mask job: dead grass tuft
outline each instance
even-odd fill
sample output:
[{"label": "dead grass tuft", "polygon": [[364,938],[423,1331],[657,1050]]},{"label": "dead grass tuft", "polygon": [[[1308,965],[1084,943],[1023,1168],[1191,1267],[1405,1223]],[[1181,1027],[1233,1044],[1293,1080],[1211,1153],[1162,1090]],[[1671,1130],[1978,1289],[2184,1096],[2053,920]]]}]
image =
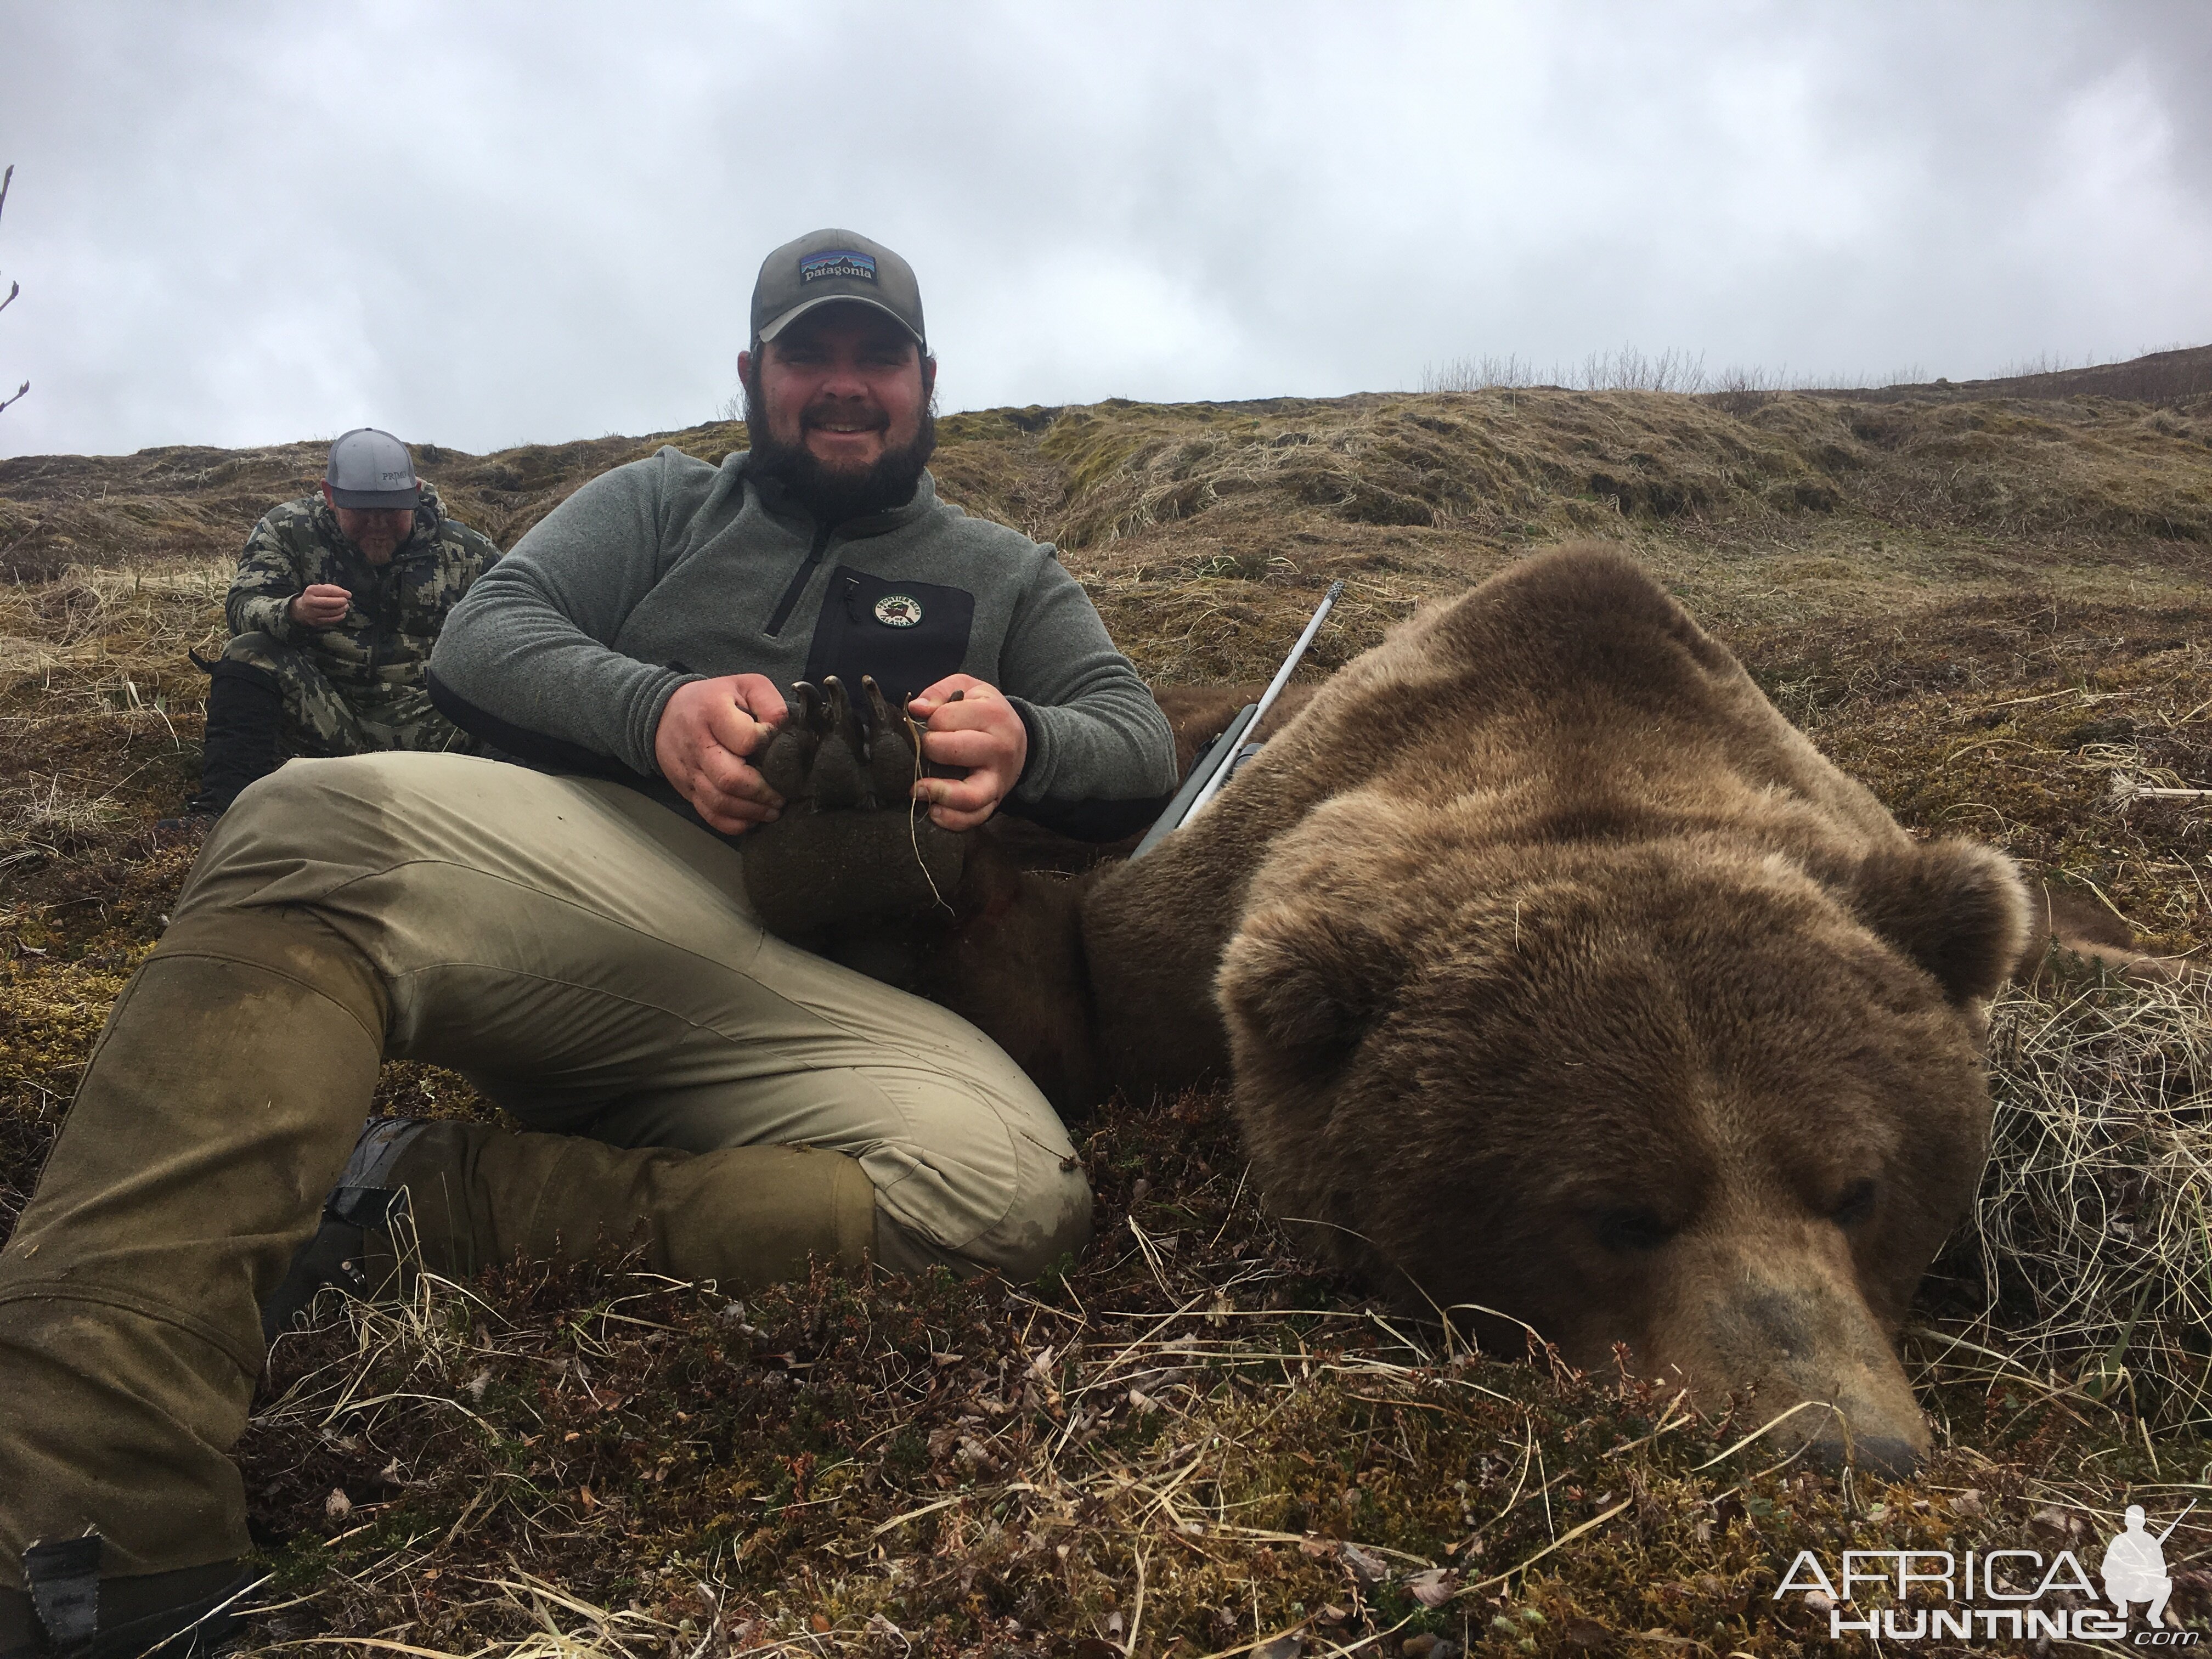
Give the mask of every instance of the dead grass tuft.
[{"label": "dead grass tuft", "polygon": [[1937,1273],[1978,1283],[1981,1304],[1960,1328],[1984,1346],[2002,1346],[2016,1366],[2072,1384],[2094,1401],[2128,1395],[2132,1410],[2159,1428],[2202,1431],[2212,1419],[2206,1360],[2212,1352],[2212,1228],[2206,1213],[2212,1173],[2212,1012],[2203,980],[2146,989],[2077,975],[2003,996],[1994,1012],[1990,1047],[1996,1115],[1991,1155],[1971,1230],[1953,1244]]}]

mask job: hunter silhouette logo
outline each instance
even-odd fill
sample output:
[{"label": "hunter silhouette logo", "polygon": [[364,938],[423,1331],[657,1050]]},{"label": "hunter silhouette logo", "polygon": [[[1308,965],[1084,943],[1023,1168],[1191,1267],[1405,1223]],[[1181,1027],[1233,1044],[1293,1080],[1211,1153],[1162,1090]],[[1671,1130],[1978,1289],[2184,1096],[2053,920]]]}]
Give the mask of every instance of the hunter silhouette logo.
[{"label": "hunter silhouette logo", "polygon": [[[1833,1577],[1811,1550],[1800,1550],[1772,1599],[1798,1592],[1810,1611],[1827,1613],[1832,1639],[1854,1634],[1901,1643],[1948,1639],[2014,1644],[2025,1641],[2124,1641],[2136,1647],[2192,1647],[2201,1633],[2180,1629],[2165,1615],[2174,1585],[2165,1562],[2164,1546],[2195,1504],[2194,1500],[2160,1533],[2148,1532],[2142,1506],[2129,1506],[2123,1529],[2109,1539],[2100,1563],[2107,1607],[2099,1604],[2096,1585],[2070,1548],[2050,1555],[2027,1547],[1977,1551],[1888,1550],[1843,1552],[1840,1572]],[[1866,1607],[1860,1596],[1877,1585],[1887,1592],[1887,1606]],[[2130,1631],[2130,1609],[2142,1603],[2144,1628]]]},{"label": "hunter silhouette logo", "polygon": [[2128,1619],[2130,1604],[2138,1601],[2148,1603],[2145,1620],[2154,1629],[2164,1628],[2163,1614],[2174,1585],[2166,1571],[2162,1546],[2195,1504],[2194,1500],[2155,1538],[2145,1530],[2145,1510],[2139,1505],[2130,1505],[2124,1514],[2124,1529],[2107,1544],[2100,1566],[2107,1598],[2122,1620]]},{"label": "hunter silhouette logo", "polygon": [[922,608],[919,601],[908,595],[894,593],[886,595],[877,601],[873,608],[874,614],[878,622],[887,626],[903,629],[917,625],[922,619]]}]

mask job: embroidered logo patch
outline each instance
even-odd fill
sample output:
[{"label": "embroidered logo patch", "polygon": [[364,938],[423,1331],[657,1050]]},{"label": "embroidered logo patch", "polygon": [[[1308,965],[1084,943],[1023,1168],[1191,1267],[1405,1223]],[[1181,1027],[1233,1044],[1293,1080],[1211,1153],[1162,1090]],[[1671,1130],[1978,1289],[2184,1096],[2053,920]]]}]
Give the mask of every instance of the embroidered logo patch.
[{"label": "embroidered logo patch", "polygon": [[862,280],[871,283],[877,282],[877,262],[872,255],[852,251],[830,251],[806,257],[800,262],[799,271],[802,286],[823,279],[841,277]]},{"label": "embroidered logo patch", "polygon": [[915,625],[922,620],[922,608],[918,600],[908,595],[893,593],[885,595],[876,602],[873,610],[877,621],[887,626],[903,629]]}]

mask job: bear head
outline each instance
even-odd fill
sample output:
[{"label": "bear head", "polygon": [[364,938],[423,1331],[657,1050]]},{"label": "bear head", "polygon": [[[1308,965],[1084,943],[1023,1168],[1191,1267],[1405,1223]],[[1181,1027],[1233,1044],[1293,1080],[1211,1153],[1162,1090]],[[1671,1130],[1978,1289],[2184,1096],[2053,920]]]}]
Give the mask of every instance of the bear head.
[{"label": "bear head", "polygon": [[1418,804],[1362,789],[1331,800],[1269,848],[1222,963],[1216,989],[1233,1048],[1237,1115],[1268,1204],[1322,1254],[1414,1308],[1445,1311],[1492,1339],[1525,1325],[1584,1369],[1613,1364],[1620,1344],[1636,1373],[1673,1378],[1710,1410],[1737,1395],[1777,1436],[1895,1469],[1925,1452],[1927,1433],[1892,1344],[1927,1264],[1969,1206],[1987,1149],[1991,1112],[1980,1050],[1984,1007],[2017,957],[2027,923],[2025,892],[2008,860],[1963,842],[1775,851],[1717,831],[1502,845],[1480,799]]}]

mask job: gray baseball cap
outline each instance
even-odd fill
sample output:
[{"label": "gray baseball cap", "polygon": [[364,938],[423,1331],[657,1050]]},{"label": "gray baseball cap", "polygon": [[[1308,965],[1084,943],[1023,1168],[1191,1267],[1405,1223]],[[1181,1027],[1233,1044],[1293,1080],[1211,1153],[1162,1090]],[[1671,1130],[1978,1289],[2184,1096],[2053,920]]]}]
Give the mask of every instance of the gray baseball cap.
[{"label": "gray baseball cap", "polygon": [[392,434],[375,428],[357,428],[342,434],[331,447],[325,477],[335,505],[350,509],[412,509],[420,504],[420,489],[407,448]]},{"label": "gray baseball cap", "polygon": [[771,341],[795,319],[820,306],[836,301],[857,301],[884,312],[902,325],[926,353],[927,348],[922,307],[916,278],[907,261],[882,245],[847,229],[821,229],[777,248],[763,262],[752,295],[750,321],[753,339]]}]

